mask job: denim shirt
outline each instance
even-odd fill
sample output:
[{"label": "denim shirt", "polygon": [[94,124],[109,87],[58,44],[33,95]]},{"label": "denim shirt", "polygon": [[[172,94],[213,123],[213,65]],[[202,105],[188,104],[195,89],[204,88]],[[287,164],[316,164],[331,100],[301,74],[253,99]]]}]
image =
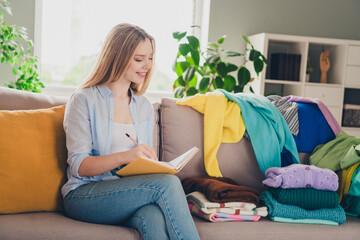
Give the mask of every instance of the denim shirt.
[{"label": "denim shirt", "polygon": [[[106,86],[95,86],[78,90],[72,95],[66,106],[64,120],[63,124],[66,135],[66,144],[68,152],[68,164],[67,173],[68,181],[62,188],[61,192],[64,198],[70,191],[82,185],[95,181],[109,180],[119,178],[112,175],[110,171],[100,175],[89,177],[81,177],[79,174],[79,166],[86,157],[91,156],[101,156],[110,154],[110,150],[112,139],[112,135],[114,108],[114,96],[110,89]],[[154,112],[152,104],[143,95],[134,95],[131,90],[131,98],[129,108],[136,131],[138,142],[146,144],[152,147],[154,119]]]}]

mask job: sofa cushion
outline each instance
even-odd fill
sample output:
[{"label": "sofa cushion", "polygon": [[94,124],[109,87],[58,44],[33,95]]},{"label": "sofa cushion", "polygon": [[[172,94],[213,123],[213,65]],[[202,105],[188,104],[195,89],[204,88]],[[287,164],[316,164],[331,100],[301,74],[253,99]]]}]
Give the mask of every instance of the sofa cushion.
[{"label": "sofa cushion", "polygon": [[65,183],[65,173],[67,152],[65,142],[65,134],[62,126],[65,106],[64,105],[47,109],[33,110],[12,111],[0,110],[0,188],[0,213],[13,213],[33,211],[54,211],[62,209],[62,201],[60,191],[60,187]]},{"label": "sofa cushion", "polygon": [[[203,141],[204,133],[204,120],[203,115],[190,107],[186,106],[181,106],[176,104],[176,99],[170,98],[163,98],[161,103],[160,114],[161,130],[160,128],[161,138],[160,151],[161,160],[165,161],[169,161],[188,150],[194,146],[198,147],[200,150],[194,157],[177,175],[182,179],[186,177],[207,176],[204,165],[204,145]],[[220,170],[223,176],[231,178],[239,184],[245,186],[255,188],[261,191],[264,189],[262,182],[265,177],[261,172],[259,167],[250,141],[244,138],[236,143],[222,143],[218,149],[217,158]]]},{"label": "sofa cushion", "polygon": [[56,212],[39,212],[37,213],[30,213],[14,214],[0,215],[0,239],[15,239],[38,240],[72,239],[81,240],[112,240],[117,239],[136,240],[140,239],[140,235],[135,229],[122,226],[95,224],[73,220],[67,217],[62,213]]},{"label": "sofa cushion", "polygon": [[4,87],[0,87],[0,110],[23,110],[34,109],[47,108],[66,104],[68,98],[64,97],[60,97],[50,96],[42,94],[23,91],[8,88]]}]

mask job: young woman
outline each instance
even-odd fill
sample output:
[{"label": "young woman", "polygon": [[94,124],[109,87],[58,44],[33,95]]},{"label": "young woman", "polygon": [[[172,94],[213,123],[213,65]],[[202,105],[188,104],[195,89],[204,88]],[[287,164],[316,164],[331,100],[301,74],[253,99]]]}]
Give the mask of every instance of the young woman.
[{"label": "young woman", "polygon": [[[200,239],[188,209],[186,199],[180,181],[176,176],[164,174],[142,175],[120,178],[112,174],[113,170],[142,156],[157,160],[156,154],[152,147],[154,116],[152,104],[142,95],[147,89],[154,64],[153,57],[155,49],[154,38],[137,26],[126,24],[119,24],[112,29],[108,35],[102,49],[97,63],[92,73],[83,86],[72,95],[66,107],[64,123],[68,153],[68,167],[67,171],[68,181],[62,188],[62,194],[64,198],[64,206],[67,216],[82,221],[105,224],[123,224],[137,229],[144,239]],[[140,143],[136,144],[127,137],[126,132]]]}]

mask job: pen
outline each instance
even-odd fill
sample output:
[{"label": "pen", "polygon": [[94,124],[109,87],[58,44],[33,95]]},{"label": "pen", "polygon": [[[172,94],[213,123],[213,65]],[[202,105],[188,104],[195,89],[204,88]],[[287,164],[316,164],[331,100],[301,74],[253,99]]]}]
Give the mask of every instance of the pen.
[{"label": "pen", "polygon": [[130,138],[130,140],[134,142],[138,147],[140,145],[127,133],[125,133],[126,136]]}]

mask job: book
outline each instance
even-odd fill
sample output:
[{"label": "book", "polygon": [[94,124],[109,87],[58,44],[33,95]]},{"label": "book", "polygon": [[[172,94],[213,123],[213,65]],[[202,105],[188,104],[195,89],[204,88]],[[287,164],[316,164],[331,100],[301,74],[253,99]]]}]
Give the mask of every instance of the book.
[{"label": "book", "polygon": [[193,157],[199,150],[197,147],[194,147],[189,150],[176,158],[168,162],[158,161],[154,160],[144,157],[140,157],[136,159],[130,163],[124,166],[116,172],[116,175],[123,176],[128,176],[146,174],[160,173],[175,174],[179,172]]}]

